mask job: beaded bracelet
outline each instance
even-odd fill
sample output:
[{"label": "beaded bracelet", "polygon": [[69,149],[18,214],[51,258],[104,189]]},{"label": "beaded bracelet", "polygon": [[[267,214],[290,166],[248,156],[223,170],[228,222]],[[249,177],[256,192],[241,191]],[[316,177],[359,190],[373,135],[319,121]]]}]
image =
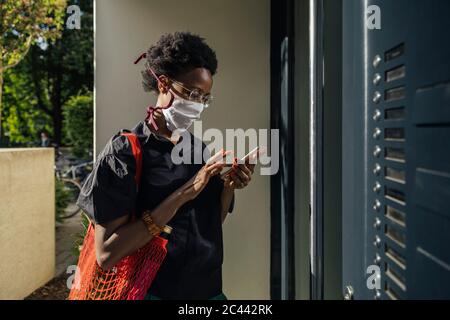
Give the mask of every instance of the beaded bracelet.
[{"label": "beaded bracelet", "polygon": [[163,228],[157,225],[153,220],[151,216],[150,211],[145,211],[142,216],[142,219],[146,226],[149,232],[154,236],[158,236],[163,230]]}]

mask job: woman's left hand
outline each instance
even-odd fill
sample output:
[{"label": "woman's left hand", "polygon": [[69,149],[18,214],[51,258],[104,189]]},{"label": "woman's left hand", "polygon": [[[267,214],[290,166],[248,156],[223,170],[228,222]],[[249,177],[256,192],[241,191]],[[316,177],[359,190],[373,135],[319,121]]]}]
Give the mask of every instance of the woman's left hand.
[{"label": "woman's left hand", "polygon": [[233,170],[223,178],[224,180],[224,187],[228,189],[241,189],[246,187],[250,183],[254,170],[255,164],[240,164],[235,166],[234,166]]}]

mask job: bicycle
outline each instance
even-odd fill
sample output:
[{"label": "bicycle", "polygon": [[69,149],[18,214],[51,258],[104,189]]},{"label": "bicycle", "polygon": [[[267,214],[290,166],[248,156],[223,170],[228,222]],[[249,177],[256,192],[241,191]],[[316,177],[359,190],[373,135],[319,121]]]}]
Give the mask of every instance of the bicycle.
[{"label": "bicycle", "polygon": [[[64,214],[59,217],[62,219],[67,219],[73,217],[82,211],[76,204],[83,182],[92,170],[93,161],[82,162],[77,164],[72,164],[80,161],[73,158],[66,157],[58,150],[56,150],[55,171],[56,179],[63,182],[63,191],[67,196],[66,201],[67,205],[64,209]],[[68,169],[64,170],[67,165]]]}]

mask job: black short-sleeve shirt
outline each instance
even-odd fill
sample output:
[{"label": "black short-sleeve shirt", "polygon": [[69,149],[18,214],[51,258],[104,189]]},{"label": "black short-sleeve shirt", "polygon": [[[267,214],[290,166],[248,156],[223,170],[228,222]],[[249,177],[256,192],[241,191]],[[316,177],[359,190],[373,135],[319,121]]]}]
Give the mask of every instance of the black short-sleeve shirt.
[{"label": "black short-sleeve shirt", "polygon": [[[143,152],[143,161],[141,183],[138,190],[135,179],[136,164],[128,138],[117,133],[113,136],[99,155],[92,171],[83,185],[77,204],[98,223],[104,223],[132,213],[139,217],[145,209],[151,210],[198,172],[202,164],[173,163],[171,155],[172,149],[176,146],[169,140],[152,132],[142,120],[130,131],[137,135]],[[223,188],[223,183],[219,176],[214,176],[195,199],[184,204],[168,224],[173,228],[168,244],[168,253],[149,291],[154,295],[164,299],[207,299],[222,293],[222,275],[223,247],[220,198]],[[190,142],[190,160],[203,159],[202,152],[208,152],[204,143],[189,133],[176,144]],[[234,198],[228,211],[232,212],[234,205]]]}]

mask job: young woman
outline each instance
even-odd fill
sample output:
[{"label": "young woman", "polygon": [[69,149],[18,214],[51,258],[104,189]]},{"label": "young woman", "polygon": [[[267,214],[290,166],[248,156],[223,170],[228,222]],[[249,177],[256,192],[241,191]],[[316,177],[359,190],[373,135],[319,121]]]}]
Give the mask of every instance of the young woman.
[{"label": "young woman", "polygon": [[[95,220],[95,243],[98,264],[104,269],[110,269],[121,259],[148,243],[159,229],[167,224],[173,228],[168,245],[168,253],[147,295],[147,299],[225,299],[222,289],[222,271],[223,253],[222,224],[234,205],[234,190],[244,188],[250,182],[254,166],[249,164],[241,164],[230,174],[222,179],[219,174],[224,167],[224,163],[190,163],[174,164],[171,155],[172,149],[183,140],[184,134],[180,136],[172,133],[186,130],[212,101],[211,91],[217,67],[216,54],[201,37],[187,32],[179,32],[165,35],[140,58],[146,58],[145,69],[142,73],[144,89],[158,94],[156,107],[149,107],[147,118],[136,125],[131,131],[137,135],[143,152],[143,161],[141,181],[138,193],[135,180],[136,166],[129,140],[118,133],[113,136],[99,155],[93,170],[83,187],[77,204]],[[194,144],[200,142],[189,132],[192,159],[194,159]],[[139,219],[129,220],[133,212]]]}]

